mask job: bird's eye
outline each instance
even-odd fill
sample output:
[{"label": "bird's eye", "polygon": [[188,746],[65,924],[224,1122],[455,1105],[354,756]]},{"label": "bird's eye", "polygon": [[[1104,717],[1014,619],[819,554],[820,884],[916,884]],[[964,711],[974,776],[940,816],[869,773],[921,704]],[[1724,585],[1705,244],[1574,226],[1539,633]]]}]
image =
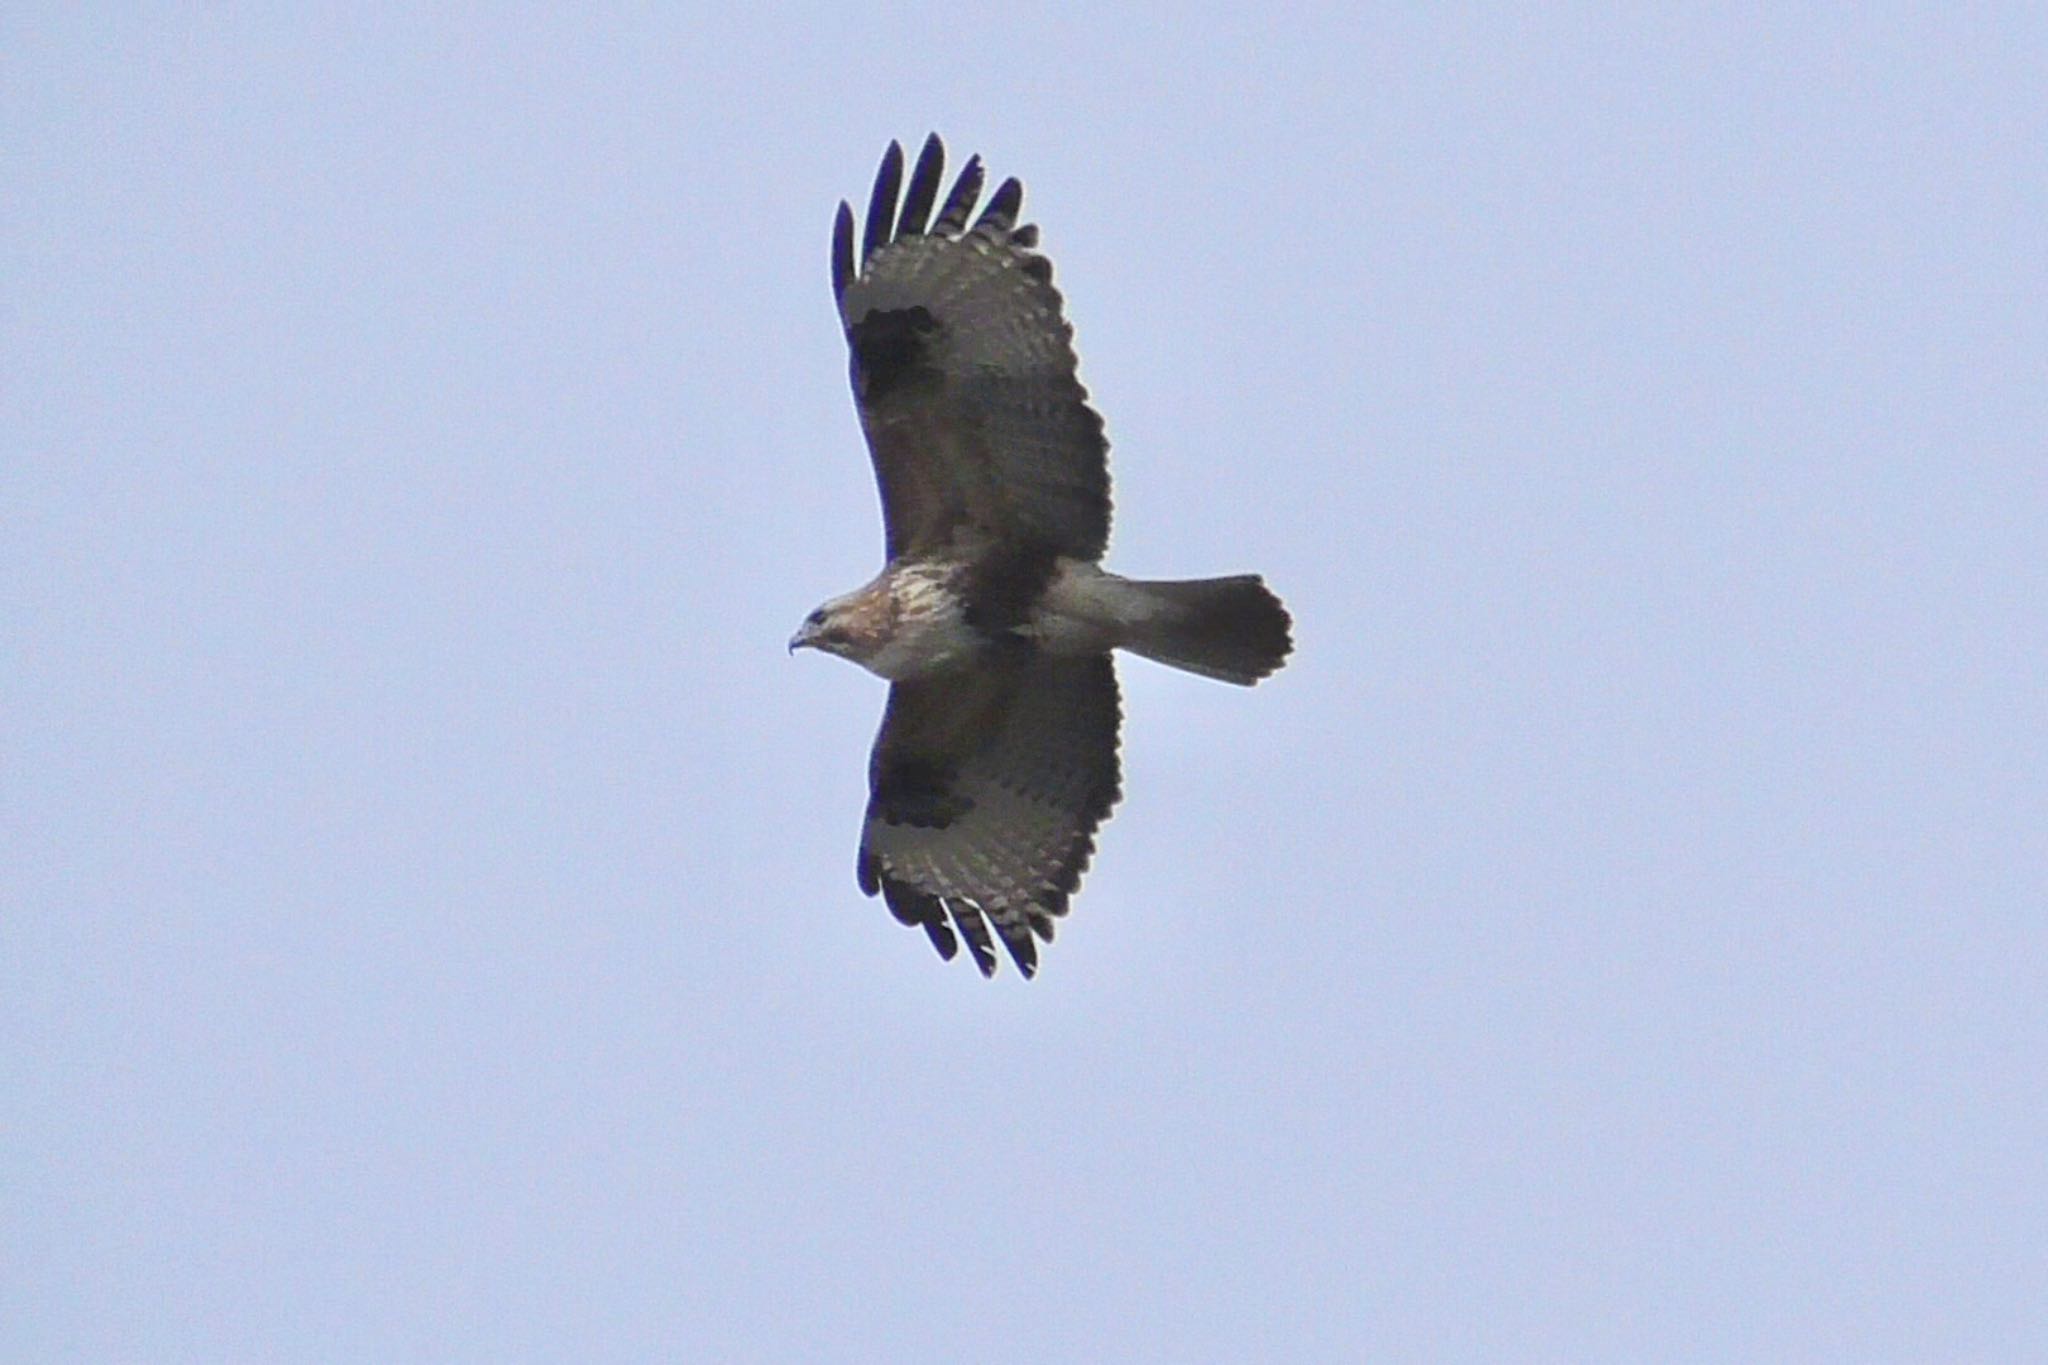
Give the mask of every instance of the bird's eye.
[{"label": "bird's eye", "polygon": [[822,625],[825,619],[825,614],[824,609],[820,608],[815,610],[808,616],[806,624],[813,626],[817,626]]}]

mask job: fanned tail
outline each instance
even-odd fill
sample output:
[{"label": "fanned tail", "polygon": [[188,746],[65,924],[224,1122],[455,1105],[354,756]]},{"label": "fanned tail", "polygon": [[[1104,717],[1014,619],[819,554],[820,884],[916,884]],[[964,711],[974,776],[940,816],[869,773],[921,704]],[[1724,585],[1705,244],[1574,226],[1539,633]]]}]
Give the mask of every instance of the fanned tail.
[{"label": "fanned tail", "polygon": [[1136,593],[1149,609],[1130,614],[1122,644],[1133,652],[1162,664],[1246,687],[1278,670],[1292,649],[1290,615],[1257,574],[1212,579],[1169,581],[1128,581],[1128,588]]}]

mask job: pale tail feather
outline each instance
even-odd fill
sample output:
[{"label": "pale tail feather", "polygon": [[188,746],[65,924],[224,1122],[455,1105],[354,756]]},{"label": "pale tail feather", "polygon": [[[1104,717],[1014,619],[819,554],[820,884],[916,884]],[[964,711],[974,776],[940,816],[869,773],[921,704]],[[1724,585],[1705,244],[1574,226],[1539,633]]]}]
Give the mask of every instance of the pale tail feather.
[{"label": "pale tail feather", "polygon": [[1128,614],[1122,644],[1131,651],[1162,664],[1239,685],[1251,685],[1279,668],[1292,648],[1289,614],[1256,574],[1202,580],[1160,581],[1127,580],[1128,588],[1144,596],[1150,610]]}]

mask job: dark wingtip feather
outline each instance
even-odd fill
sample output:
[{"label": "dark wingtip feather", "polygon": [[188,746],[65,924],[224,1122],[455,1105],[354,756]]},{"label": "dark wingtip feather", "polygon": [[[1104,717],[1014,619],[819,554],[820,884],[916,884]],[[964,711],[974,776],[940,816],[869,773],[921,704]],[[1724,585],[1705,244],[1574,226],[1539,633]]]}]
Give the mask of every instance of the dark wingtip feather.
[{"label": "dark wingtip feather", "polygon": [[977,230],[985,228],[1000,234],[1007,234],[1014,225],[1022,202],[1022,184],[1017,178],[1012,177],[1003,181],[990,199],[975,225]]},{"label": "dark wingtip feather", "polygon": [[1010,240],[1013,245],[1029,250],[1037,246],[1039,239],[1039,228],[1034,224],[1026,224],[1016,228],[1010,235]]},{"label": "dark wingtip feather", "polygon": [[865,263],[888,241],[900,188],[903,168],[903,152],[899,142],[892,140],[884,155],[873,190],[866,219],[861,258]]},{"label": "dark wingtip feather", "polygon": [[878,858],[863,849],[857,865],[857,874],[862,890],[869,895],[881,893],[893,917],[907,927],[922,927],[942,959],[950,961],[958,952],[958,941],[946,921],[946,906],[940,898],[922,893],[887,876]]},{"label": "dark wingtip feather", "polygon": [[854,273],[854,223],[852,209],[847,202],[841,201],[834,223],[831,267],[834,299],[842,299]]},{"label": "dark wingtip feather", "polygon": [[928,137],[915,164],[897,223],[896,234],[897,238],[924,233],[932,206],[936,199],[944,164],[944,147],[939,135],[934,131]]},{"label": "dark wingtip feather", "polygon": [[937,220],[930,230],[936,235],[956,235],[965,229],[969,217],[982,188],[984,172],[980,157],[976,155],[969,158],[948,196]]},{"label": "dark wingtip feather", "polygon": [[947,902],[959,931],[967,943],[976,965],[985,979],[992,977],[997,965],[992,938],[979,907],[970,902],[956,899]]},{"label": "dark wingtip feather", "polygon": [[1005,946],[1022,974],[1027,980],[1034,977],[1037,967],[1036,946],[1028,926],[1024,924],[1002,924],[998,927]]}]

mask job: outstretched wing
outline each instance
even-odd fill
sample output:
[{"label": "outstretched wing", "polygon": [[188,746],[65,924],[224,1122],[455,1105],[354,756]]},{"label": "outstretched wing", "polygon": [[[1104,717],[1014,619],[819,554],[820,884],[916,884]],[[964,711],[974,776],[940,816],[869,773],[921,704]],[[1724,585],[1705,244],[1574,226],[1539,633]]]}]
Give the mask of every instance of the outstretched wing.
[{"label": "outstretched wing", "polygon": [[871,793],[858,862],[859,884],[868,895],[880,893],[899,922],[923,927],[944,958],[956,955],[956,925],[984,976],[996,969],[990,924],[1026,977],[1036,972],[1035,936],[1049,942],[1092,853],[1094,832],[1119,797],[1118,733],[1120,714],[1116,676],[1109,656],[1059,658],[1032,653],[992,668],[894,685],[870,764]]},{"label": "outstretched wing", "polygon": [[876,181],[856,259],[853,210],[842,202],[836,219],[832,261],[834,289],[850,348],[853,387],[880,486],[889,556],[928,554],[966,536],[1035,546],[1092,562],[1107,546],[1110,506],[1104,427],[1077,376],[1071,333],[1033,226],[1016,226],[1023,192],[1017,179],[1004,180],[969,227],[984,179],[980,160],[971,158],[929,224],[943,170],[944,148],[935,133],[926,140],[902,197],[903,153],[892,141]]}]

